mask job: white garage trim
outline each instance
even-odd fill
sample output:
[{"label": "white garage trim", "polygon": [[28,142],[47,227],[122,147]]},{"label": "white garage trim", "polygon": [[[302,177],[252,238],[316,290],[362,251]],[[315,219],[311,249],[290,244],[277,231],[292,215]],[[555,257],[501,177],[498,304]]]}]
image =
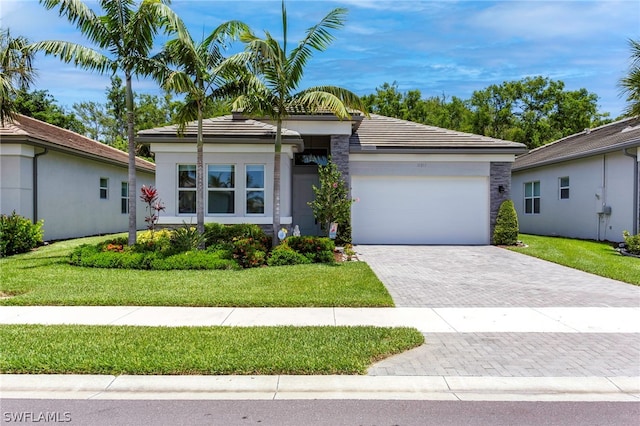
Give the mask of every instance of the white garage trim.
[{"label": "white garage trim", "polygon": [[482,245],[490,243],[490,221],[489,178],[484,176],[367,176],[351,175],[352,196],[358,200],[352,207],[352,236],[354,244],[478,244]]}]

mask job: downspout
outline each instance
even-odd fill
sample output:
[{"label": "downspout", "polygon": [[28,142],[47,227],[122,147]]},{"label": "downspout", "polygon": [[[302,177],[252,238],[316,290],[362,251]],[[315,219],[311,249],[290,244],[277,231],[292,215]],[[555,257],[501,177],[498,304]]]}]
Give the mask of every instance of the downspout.
[{"label": "downspout", "polygon": [[638,224],[639,220],[638,213],[638,178],[639,180],[638,171],[638,158],[637,154],[632,154],[628,152],[629,147],[623,150],[624,155],[630,157],[634,160],[634,179],[633,202],[633,216],[634,220],[633,225],[633,235],[638,234]]},{"label": "downspout", "polygon": [[33,174],[32,178],[33,186],[33,222],[34,224],[38,222],[38,161],[38,157],[39,157],[48,153],[48,148],[44,148],[44,152],[36,153],[33,158],[33,165],[32,170]]}]

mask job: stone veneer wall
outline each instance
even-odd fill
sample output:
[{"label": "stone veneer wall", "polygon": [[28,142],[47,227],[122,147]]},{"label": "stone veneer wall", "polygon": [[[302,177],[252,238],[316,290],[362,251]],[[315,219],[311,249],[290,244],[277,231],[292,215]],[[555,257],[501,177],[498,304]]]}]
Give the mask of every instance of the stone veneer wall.
[{"label": "stone veneer wall", "polygon": [[[492,162],[490,166],[490,239],[493,244],[493,234],[500,205],[506,200],[510,199],[511,179],[511,172],[512,162]],[[498,188],[501,184],[504,188],[504,192],[500,193]]]},{"label": "stone veneer wall", "polygon": [[338,169],[341,173],[350,191],[349,157],[349,135],[332,135],[330,149],[332,160],[337,166]]}]

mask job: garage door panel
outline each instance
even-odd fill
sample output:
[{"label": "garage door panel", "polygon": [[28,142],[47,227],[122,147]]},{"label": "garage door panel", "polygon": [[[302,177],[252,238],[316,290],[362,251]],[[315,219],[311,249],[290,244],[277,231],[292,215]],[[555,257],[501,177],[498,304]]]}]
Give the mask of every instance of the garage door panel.
[{"label": "garage door panel", "polygon": [[489,240],[488,222],[489,224],[488,178],[482,177],[352,176],[352,195],[360,200],[352,208],[353,243],[360,244],[487,244]]}]

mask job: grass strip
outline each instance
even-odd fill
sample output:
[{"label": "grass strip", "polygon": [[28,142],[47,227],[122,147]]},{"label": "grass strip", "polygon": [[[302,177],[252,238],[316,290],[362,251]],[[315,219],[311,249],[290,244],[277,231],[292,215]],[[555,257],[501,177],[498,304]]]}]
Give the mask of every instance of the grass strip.
[{"label": "grass strip", "polygon": [[528,235],[520,234],[519,239],[528,247],[510,247],[508,249],[521,253],[608,278],[633,284],[640,285],[640,259],[621,255],[613,249],[609,243],[555,237]]},{"label": "grass strip", "polygon": [[2,325],[0,329],[0,372],[19,374],[73,374],[200,375],[264,375],[287,374],[305,375],[322,374],[365,374],[368,367],[374,362],[420,345],[425,341],[423,335],[413,328],[351,327],[171,327],[36,325]]},{"label": "grass strip", "polygon": [[76,305],[101,306],[124,305],[149,306],[221,306],[254,307],[384,307],[393,306],[392,298],[368,265],[362,262],[353,262],[334,265],[318,264],[255,268],[238,271],[154,271],[90,268],[68,265],[68,257],[71,250],[81,244],[94,244],[111,236],[79,239],[55,243],[32,252],[0,259],[0,268],[2,275],[0,282],[0,294],[14,296],[0,300],[0,305]]}]

